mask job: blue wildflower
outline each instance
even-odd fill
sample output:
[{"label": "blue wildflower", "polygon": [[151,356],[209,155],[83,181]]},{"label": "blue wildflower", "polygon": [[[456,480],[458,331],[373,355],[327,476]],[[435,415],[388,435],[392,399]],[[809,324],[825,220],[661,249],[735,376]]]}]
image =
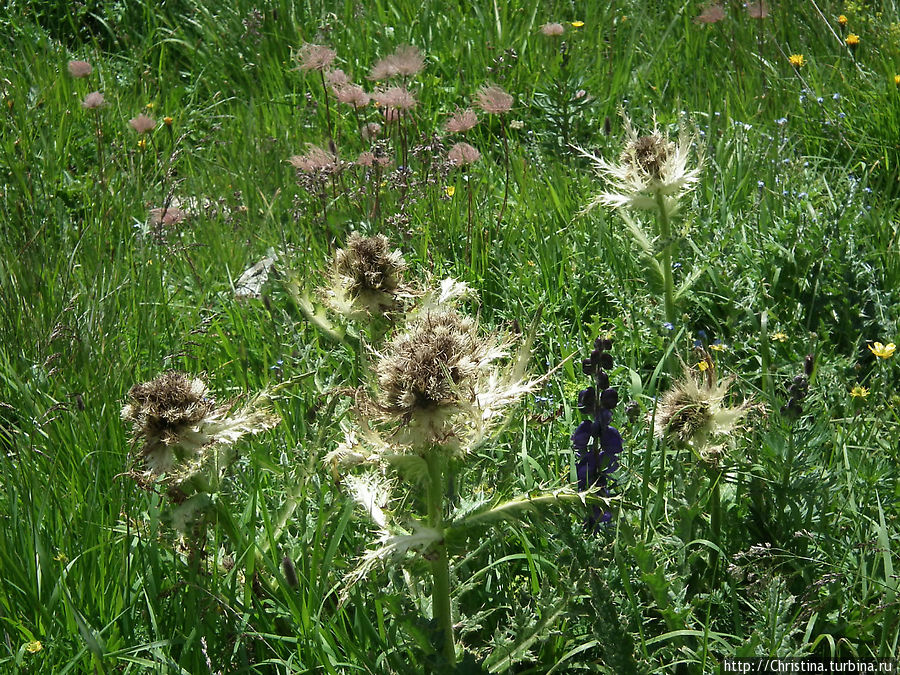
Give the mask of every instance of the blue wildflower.
[{"label": "blue wildflower", "polygon": [[[621,435],[615,427],[611,426],[612,412],[618,404],[619,397],[618,390],[610,386],[607,370],[613,367],[613,359],[608,350],[612,347],[612,340],[597,338],[589,358],[582,360],[582,371],[593,378],[593,384],[578,393],[578,410],[589,419],[582,422],[571,436],[572,444],[577,453],[576,468],[579,490],[583,491],[593,488],[600,488],[600,494],[608,496],[612,481],[611,475],[618,468],[618,457],[623,447]],[[595,529],[599,524],[610,522],[612,514],[595,505],[585,524],[590,529]]]}]

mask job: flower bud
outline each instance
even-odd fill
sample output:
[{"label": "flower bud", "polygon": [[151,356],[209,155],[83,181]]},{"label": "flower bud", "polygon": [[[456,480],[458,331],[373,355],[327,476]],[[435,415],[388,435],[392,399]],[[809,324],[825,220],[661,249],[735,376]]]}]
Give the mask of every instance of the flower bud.
[{"label": "flower bud", "polygon": [[600,400],[602,406],[610,410],[614,409],[617,405],[619,396],[616,388],[607,388],[601,393]]}]

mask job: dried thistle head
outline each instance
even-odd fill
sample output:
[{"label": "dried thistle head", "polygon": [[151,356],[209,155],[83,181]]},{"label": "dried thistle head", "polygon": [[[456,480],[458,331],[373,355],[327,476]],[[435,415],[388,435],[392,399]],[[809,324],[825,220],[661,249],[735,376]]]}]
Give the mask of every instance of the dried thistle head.
[{"label": "dried thistle head", "polygon": [[128,395],[128,401],[121,411],[122,419],[132,423],[132,432],[134,441],[143,443],[142,455],[150,472],[156,474],[164,472],[174,464],[176,446],[188,454],[195,454],[207,441],[195,432],[216,408],[215,403],[208,395],[208,389],[203,381],[181,372],[172,370],[164,373],[155,379],[132,387]]},{"label": "dried thistle head", "polygon": [[202,450],[216,444],[231,444],[247,433],[257,433],[276,425],[279,419],[264,408],[265,396],[259,396],[235,413],[232,404],[218,406],[208,394],[208,388],[202,380],[178,371],[171,370],[150,381],[134,385],[129,392],[128,399],[121,412],[122,420],[132,423],[132,439],[135,444],[142,443],[141,454],[148,474],[155,476],[203,457]]},{"label": "dried thistle head", "polygon": [[445,125],[445,129],[447,133],[463,133],[473,128],[478,122],[478,118],[475,112],[470,109],[458,111],[452,115]]},{"label": "dried thistle head", "polygon": [[513,104],[513,97],[498,86],[492,85],[485,85],[478,90],[476,101],[478,106],[485,112],[491,114],[502,114],[510,111]]},{"label": "dried thistle head", "polygon": [[92,72],[92,67],[90,63],[86,61],[76,60],[68,61],[68,73],[74,78],[81,78],[89,76]]},{"label": "dried thistle head", "polygon": [[382,314],[398,307],[401,298],[410,294],[410,290],[402,278],[407,266],[400,250],[391,250],[389,241],[383,234],[367,238],[354,231],[349,237],[345,248],[337,250],[334,260],[331,287],[326,290],[326,299],[333,308],[348,316],[359,318]]},{"label": "dried thistle head", "polygon": [[692,447],[705,461],[716,462],[722,451],[721,445],[716,445],[716,439],[733,432],[741,421],[754,406],[750,401],[743,401],[735,407],[726,406],[724,402],[734,378],[717,381],[713,367],[708,367],[701,382],[686,368],[681,380],[663,395],[658,405],[655,420],[655,435],[660,438],[668,438],[678,440]]},{"label": "dried thistle head", "polygon": [[586,208],[590,209],[598,204],[636,209],[659,210],[661,201],[669,216],[674,214],[681,196],[690,190],[699,179],[701,161],[694,168],[688,169],[688,161],[690,153],[690,139],[682,134],[677,143],[672,141],[655,126],[651,134],[639,136],[623,113],[626,133],[626,143],[615,165],[582,150],[582,154],[593,161],[596,171],[610,183],[610,191],[598,194]]},{"label": "dried thistle head", "polygon": [[306,72],[311,70],[320,71],[326,70],[334,60],[336,56],[336,52],[326,46],[308,43],[304,43],[299,50],[299,69]]}]

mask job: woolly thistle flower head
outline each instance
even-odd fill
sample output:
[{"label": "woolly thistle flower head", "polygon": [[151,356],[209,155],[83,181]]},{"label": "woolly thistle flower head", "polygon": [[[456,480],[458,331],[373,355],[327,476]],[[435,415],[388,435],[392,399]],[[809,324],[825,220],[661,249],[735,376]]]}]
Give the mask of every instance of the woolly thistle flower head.
[{"label": "woolly thistle flower head", "polygon": [[608,181],[611,190],[598,194],[586,208],[590,209],[599,204],[609,206],[658,211],[662,206],[670,216],[677,210],[679,199],[694,187],[699,178],[701,162],[689,170],[690,139],[682,134],[676,143],[672,141],[655,126],[650,135],[638,136],[629,119],[623,115],[626,133],[626,143],[618,161],[615,165],[582,150],[582,154],[593,161],[596,171]]},{"label": "woolly thistle flower head", "polygon": [[721,450],[715,443],[716,439],[732,432],[754,406],[746,400],[732,408],[724,403],[733,378],[717,381],[713,367],[708,367],[701,382],[686,368],[682,380],[673,385],[661,398],[655,415],[655,435],[660,438],[668,438],[678,440],[692,447],[704,461],[715,462]]},{"label": "woolly thistle flower head", "polygon": [[325,290],[326,301],[336,310],[348,316],[357,317],[377,315],[396,309],[401,298],[410,296],[410,289],[403,281],[402,277],[407,267],[400,250],[391,250],[389,241],[383,234],[367,238],[354,231],[349,237],[345,248],[337,250],[334,258],[331,287]]},{"label": "woolly thistle flower head", "polygon": [[133,386],[129,392],[127,402],[121,412],[122,419],[132,424],[132,442],[142,444],[141,453],[148,475],[155,476],[170,471],[179,464],[183,465],[202,458],[204,448],[218,443],[231,444],[247,433],[257,433],[275,425],[280,420],[260,405],[266,398],[260,395],[241,410],[233,413],[231,404],[218,406],[208,394],[208,388],[202,380],[172,369],[153,380]]}]

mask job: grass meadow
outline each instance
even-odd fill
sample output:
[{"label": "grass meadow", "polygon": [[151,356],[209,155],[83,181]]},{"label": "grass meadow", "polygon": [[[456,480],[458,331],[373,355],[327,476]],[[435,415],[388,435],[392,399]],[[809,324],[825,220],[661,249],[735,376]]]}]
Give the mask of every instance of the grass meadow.
[{"label": "grass meadow", "polygon": [[[714,673],[733,656],[893,657],[900,647],[900,467],[900,313],[900,12],[896,0],[702,4],[693,0],[578,2],[235,0],[9,2],[0,20],[0,477],[0,671],[12,673]],[[455,317],[447,327],[473,350],[459,359],[418,363],[453,404],[453,431],[422,444],[411,435],[451,422],[422,417],[408,391],[386,399],[421,349],[404,350],[431,313]],[[362,312],[339,269],[352,237],[386,236],[400,284],[388,289],[392,312]],[[216,426],[192,417],[154,441],[160,419],[139,416],[140,386],[172,370],[195,377],[193,411],[219,417]],[[653,155],[639,155],[630,175],[684,178],[674,194],[611,206],[616,183],[588,155],[619,166],[633,146],[654,138]],[[486,416],[476,386],[496,384],[520,387],[497,418]],[[613,429],[615,457],[584,481],[580,461],[607,443]],[[531,353],[526,376],[514,357],[488,357],[489,341]],[[447,301],[432,293],[448,277],[468,285],[470,296]],[[383,446],[347,467],[354,432]],[[452,115],[471,108],[478,120],[471,129],[447,130]],[[198,465],[181,468],[190,426]],[[467,446],[461,439],[486,419],[493,426]],[[573,449],[573,435],[585,419],[593,436]],[[658,169],[677,145],[685,166]],[[586,404],[589,378],[605,396]],[[151,447],[166,460],[153,469]]]}]

